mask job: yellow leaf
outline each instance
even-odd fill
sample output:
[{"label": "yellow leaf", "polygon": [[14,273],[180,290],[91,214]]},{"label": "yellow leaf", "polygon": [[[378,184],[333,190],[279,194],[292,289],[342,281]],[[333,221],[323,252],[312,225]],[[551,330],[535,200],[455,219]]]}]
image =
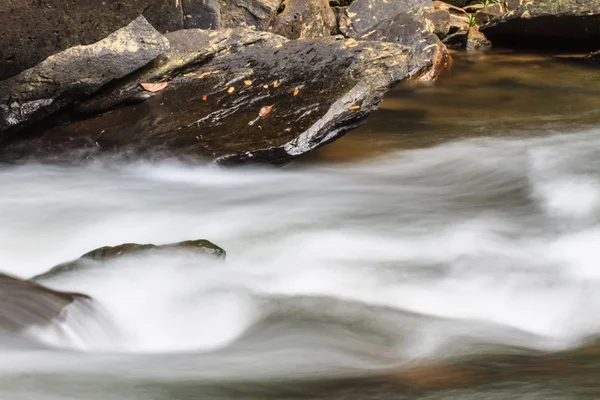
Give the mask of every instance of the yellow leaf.
[{"label": "yellow leaf", "polygon": [[273,82],[273,85],[276,89],[279,85],[279,81],[277,80]]},{"label": "yellow leaf", "polygon": [[296,88],[293,93],[294,96],[297,96],[299,94],[299,90],[300,89]]},{"label": "yellow leaf", "polygon": [[251,86],[253,82],[251,81],[253,80],[245,80],[244,83],[246,86]]},{"label": "yellow leaf", "polygon": [[167,82],[151,83],[147,83],[143,82],[139,85],[146,91],[154,93],[162,90],[166,88],[168,84]]},{"label": "yellow leaf", "polygon": [[267,85],[266,83],[263,87],[266,89],[270,88],[269,87],[268,83]]},{"label": "yellow leaf", "polygon": [[348,109],[350,111],[355,111],[360,109],[361,107],[357,105],[355,106],[353,106]]},{"label": "yellow leaf", "polygon": [[227,92],[230,94],[234,92],[235,90],[235,86],[234,88],[233,86],[229,88]]},{"label": "yellow leaf", "polygon": [[273,107],[273,105],[269,106],[266,106],[262,107],[259,113],[260,118],[261,117],[264,117],[270,113]]}]

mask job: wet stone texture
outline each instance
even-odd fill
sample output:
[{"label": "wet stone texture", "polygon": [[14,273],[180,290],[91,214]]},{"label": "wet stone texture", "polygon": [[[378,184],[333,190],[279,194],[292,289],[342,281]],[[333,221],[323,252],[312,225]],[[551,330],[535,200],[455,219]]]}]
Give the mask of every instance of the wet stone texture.
[{"label": "wet stone texture", "polygon": [[[195,161],[199,158],[224,164],[263,162],[281,164],[334,140],[363,122],[368,114],[375,110],[385,92],[397,82],[425,73],[430,66],[411,49],[395,44],[336,38],[290,41],[280,36],[251,30],[217,31],[188,30],[169,34],[171,49],[138,74],[112,87],[80,109],[89,113],[119,107],[95,117],[50,129],[40,128],[8,144],[0,154],[0,159],[12,160],[31,155],[48,160],[68,160],[83,159],[107,152],[128,152],[160,157],[169,156]],[[145,92],[139,82],[168,82],[167,87],[156,93]]]},{"label": "wet stone texture", "polygon": [[584,50],[589,51],[594,51],[598,49],[600,42],[600,0],[537,0],[535,1],[520,1],[520,5],[511,4],[508,8],[513,10],[489,22],[480,29],[496,46],[507,47],[544,48],[548,49],[576,51]]}]

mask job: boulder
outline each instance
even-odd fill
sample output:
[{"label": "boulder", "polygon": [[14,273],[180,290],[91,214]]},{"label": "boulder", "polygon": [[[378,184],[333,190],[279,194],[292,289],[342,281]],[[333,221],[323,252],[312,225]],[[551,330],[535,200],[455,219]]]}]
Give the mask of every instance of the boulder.
[{"label": "boulder", "polygon": [[0,7],[2,28],[0,32],[0,80],[6,79],[38,64],[49,56],[78,45],[88,45],[98,41],[127,25],[159,0],[118,0],[102,1],[80,0],[17,0],[4,2]]},{"label": "boulder", "polygon": [[281,35],[289,39],[312,38],[325,37],[330,36],[337,24],[336,17],[327,0],[287,0],[285,3],[285,10],[278,15],[269,29],[273,33]]},{"label": "boulder", "polygon": [[184,25],[185,29],[192,29],[196,28],[201,29],[216,29],[220,27],[221,23],[220,0],[182,0],[182,4],[184,17]]},{"label": "boulder", "polygon": [[492,48],[492,42],[487,39],[484,34],[479,31],[475,28],[470,28],[467,35],[466,50],[469,51],[479,51],[488,50]]},{"label": "boulder", "polygon": [[524,47],[576,51],[592,51],[597,50],[600,39],[600,0],[538,0],[524,2],[512,11],[492,20],[480,29],[495,45],[505,47]]},{"label": "boulder", "polygon": [[484,25],[495,18],[499,17],[505,14],[506,10],[503,4],[499,3],[494,3],[496,4],[491,4],[486,6],[475,12],[474,16],[476,23],[480,26]]},{"label": "boulder", "polygon": [[82,294],[56,291],[49,289],[34,282],[21,279],[0,273],[0,333],[19,333],[33,326],[45,326],[62,317],[65,307],[74,302],[92,300],[87,296]]},{"label": "boulder", "polygon": [[396,1],[382,0],[355,0],[348,9],[348,14],[351,18],[353,30],[360,36],[364,35],[380,22],[388,20],[400,14],[404,13],[417,12],[421,10],[429,8],[432,4],[431,0],[400,0]]},{"label": "boulder", "polygon": [[[147,67],[104,92],[87,106],[87,112],[119,107],[96,117],[53,128],[40,127],[27,137],[16,139],[0,151],[0,158],[7,160],[33,155],[46,160],[67,160],[82,159],[106,152],[126,152],[153,157],[175,157],[196,162],[201,158],[222,164],[259,163],[282,164],[332,141],[363,123],[368,115],[376,109],[386,91],[398,82],[425,74],[432,64],[413,49],[391,43],[345,40],[338,37],[290,41],[278,35],[246,29],[217,31],[188,30],[167,34],[172,48]],[[156,83],[161,90],[154,92],[144,90],[140,83]]]},{"label": "boulder", "polygon": [[179,30],[184,29],[184,22],[182,5],[181,0],[161,0],[144,12],[143,16],[147,19],[150,24],[161,33],[166,33]]},{"label": "boulder", "polygon": [[281,7],[283,0],[221,0],[220,8],[221,20],[221,28],[255,27],[258,30],[264,31],[270,26],[277,14],[278,9]]},{"label": "boulder", "polygon": [[121,78],[150,62],[168,48],[168,41],[153,28],[142,16],[120,29],[94,44],[76,46],[49,57],[38,65],[0,83],[0,139],[2,131],[13,132],[54,112],[83,95],[90,95],[104,85],[112,80]]},{"label": "boulder", "polygon": [[414,63],[419,66],[428,65],[427,73],[422,76],[421,80],[435,80],[443,73],[452,67],[452,59],[445,46],[433,32],[433,28],[429,27],[425,16],[432,3],[428,0],[412,0],[392,2],[385,0],[356,0],[347,11],[352,27],[350,34],[358,40],[371,40],[394,43],[416,49]]},{"label": "boulder", "polygon": [[223,260],[226,256],[226,252],[220,247],[207,240],[192,240],[164,245],[142,244],[128,243],[112,247],[108,246],[96,249],[85,254],[76,260],[58,265],[54,267],[46,273],[33,277],[32,280],[37,281],[49,278],[71,271],[79,269],[85,266],[86,261],[108,261],[119,257],[143,254],[148,252],[167,251],[186,251],[204,254]]},{"label": "boulder", "polygon": [[425,9],[423,11],[423,15],[425,22],[425,27],[441,39],[447,37],[450,32],[451,15],[449,10],[451,6],[445,3],[438,1],[434,1],[431,8]]}]

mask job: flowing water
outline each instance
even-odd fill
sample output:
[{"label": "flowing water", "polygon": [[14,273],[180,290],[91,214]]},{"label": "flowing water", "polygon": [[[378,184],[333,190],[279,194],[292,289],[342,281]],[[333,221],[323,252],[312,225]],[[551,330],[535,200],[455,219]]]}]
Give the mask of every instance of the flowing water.
[{"label": "flowing water", "polygon": [[85,400],[284,399],[597,399],[600,395],[600,355],[593,343],[600,330],[600,71],[546,57],[495,55],[459,58],[455,74],[434,87],[405,85],[392,92],[366,126],[305,159],[281,169],[225,169],[165,163],[99,161],[86,166],[53,166],[31,163],[0,168],[0,264],[2,271],[28,278],[98,247],[129,242],[161,244],[206,237],[228,250],[226,262],[182,252],[166,252],[119,258],[42,280],[50,288],[90,294],[98,306],[93,310],[70,306],[65,320],[52,327],[34,327],[19,337],[0,338],[0,400]]}]

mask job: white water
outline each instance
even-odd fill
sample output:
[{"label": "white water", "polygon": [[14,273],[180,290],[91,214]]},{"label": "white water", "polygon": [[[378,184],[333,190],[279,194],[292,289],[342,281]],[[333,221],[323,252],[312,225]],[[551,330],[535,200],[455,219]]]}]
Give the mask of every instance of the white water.
[{"label": "white water", "polygon": [[0,269],[27,278],[100,246],[131,242],[160,244],[207,237],[228,251],[225,263],[180,253],[123,259],[45,281],[52,288],[87,293],[96,300],[109,324],[73,314],[65,326],[72,331],[68,339],[55,337],[50,330],[31,330],[32,337],[79,351],[5,350],[0,365],[0,399],[147,399],[180,399],[174,394],[148,394],[134,382],[199,381],[240,378],[301,377],[322,374],[334,376],[393,368],[406,362],[482,350],[474,345],[501,345],[554,350],[572,347],[600,332],[600,224],[600,132],[596,130],[545,138],[463,141],[423,150],[400,151],[360,164],[294,166],[277,170],[226,170],[170,164],[99,164],[82,167],[25,165],[0,169]]}]

